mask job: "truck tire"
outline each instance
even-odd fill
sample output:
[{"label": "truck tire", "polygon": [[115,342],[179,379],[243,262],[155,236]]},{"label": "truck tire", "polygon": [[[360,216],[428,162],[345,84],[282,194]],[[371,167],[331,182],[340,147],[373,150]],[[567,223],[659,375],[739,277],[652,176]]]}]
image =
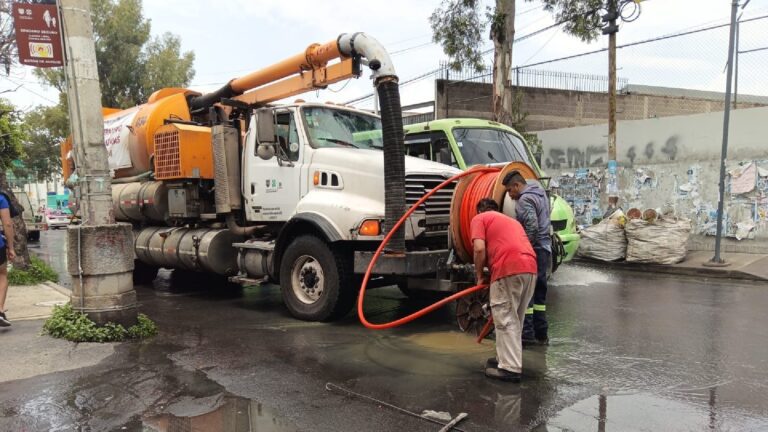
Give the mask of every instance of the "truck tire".
[{"label": "truck tire", "polygon": [[40,231],[30,231],[27,233],[27,237],[28,241],[36,242],[40,240]]},{"label": "truck tire", "polygon": [[350,257],[340,252],[333,252],[326,243],[315,236],[306,235],[295,238],[288,246],[281,260],[280,271],[280,284],[284,302],[293,316],[299,319],[311,321],[329,321],[346,315],[352,307],[356,297]]},{"label": "truck tire", "polygon": [[159,268],[150,266],[136,259],[134,262],[133,279],[133,283],[139,285],[151,283],[157,276]]}]

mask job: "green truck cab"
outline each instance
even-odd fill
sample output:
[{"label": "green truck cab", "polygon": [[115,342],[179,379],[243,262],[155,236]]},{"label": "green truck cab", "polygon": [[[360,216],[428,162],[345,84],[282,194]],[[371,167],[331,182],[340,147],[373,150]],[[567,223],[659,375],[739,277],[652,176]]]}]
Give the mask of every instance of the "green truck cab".
[{"label": "green truck cab", "polygon": [[[406,154],[412,156],[435,161],[464,170],[474,165],[504,163],[515,161],[524,162],[533,167],[541,179],[547,179],[521,134],[508,126],[488,120],[461,118],[448,118],[405,126],[405,134]],[[579,245],[580,237],[577,233],[573,210],[565,200],[557,195],[550,194],[552,228],[561,239],[565,250],[564,262],[573,258]]]}]

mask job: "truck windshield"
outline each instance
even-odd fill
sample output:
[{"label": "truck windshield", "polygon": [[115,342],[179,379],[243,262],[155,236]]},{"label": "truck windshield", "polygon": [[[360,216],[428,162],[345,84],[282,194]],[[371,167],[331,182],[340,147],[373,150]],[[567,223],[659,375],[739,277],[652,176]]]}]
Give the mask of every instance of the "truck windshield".
[{"label": "truck windshield", "polygon": [[373,115],[366,115],[346,110],[322,107],[304,107],[303,114],[307,129],[308,135],[311,145],[316,148],[321,147],[347,147],[365,149],[383,149],[383,144],[381,120]]},{"label": "truck windshield", "polygon": [[466,165],[467,166],[479,164],[498,163],[516,161],[521,161],[531,165],[526,148],[526,144],[518,137],[502,130],[473,128],[454,128],[453,134]]}]

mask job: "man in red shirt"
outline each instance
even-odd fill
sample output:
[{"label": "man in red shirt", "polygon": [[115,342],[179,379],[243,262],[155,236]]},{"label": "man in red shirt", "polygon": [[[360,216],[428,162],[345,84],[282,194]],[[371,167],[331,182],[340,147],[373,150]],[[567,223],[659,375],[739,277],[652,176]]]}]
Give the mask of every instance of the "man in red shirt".
[{"label": "man in red shirt", "polygon": [[487,198],[479,201],[477,205],[477,214],[471,221],[471,236],[473,243],[475,271],[478,283],[489,283],[483,273],[486,266],[490,269],[490,303],[495,326],[497,358],[488,360],[486,364],[485,375],[490,378],[514,382],[520,382],[522,367],[522,328],[527,307],[535,288],[537,269],[536,255],[521,224],[517,221],[499,212],[497,202]]}]

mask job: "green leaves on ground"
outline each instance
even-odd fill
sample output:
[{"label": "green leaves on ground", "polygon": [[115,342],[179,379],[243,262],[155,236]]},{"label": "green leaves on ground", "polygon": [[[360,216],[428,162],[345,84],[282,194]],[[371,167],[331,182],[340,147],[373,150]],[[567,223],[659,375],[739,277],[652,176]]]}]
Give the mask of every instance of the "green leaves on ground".
[{"label": "green leaves on ground", "polygon": [[127,329],[120,324],[108,323],[103,326],[99,326],[84,314],[74,310],[70,303],[62,306],[55,306],[53,314],[45,323],[43,327],[43,333],[56,338],[60,338],[75,342],[117,342],[132,339],[143,339],[157,335],[157,328],[154,322],[143,314],[138,314],[138,323]]},{"label": "green leaves on ground", "polygon": [[25,271],[15,267],[8,270],[8,276],[9,284],[13,286],[22,285],[34,285],[42,282],[49,281],[55,282],[58,281],[58,276],[56,272],[42,260],[34,255],[30,254],[30,265]]}]

